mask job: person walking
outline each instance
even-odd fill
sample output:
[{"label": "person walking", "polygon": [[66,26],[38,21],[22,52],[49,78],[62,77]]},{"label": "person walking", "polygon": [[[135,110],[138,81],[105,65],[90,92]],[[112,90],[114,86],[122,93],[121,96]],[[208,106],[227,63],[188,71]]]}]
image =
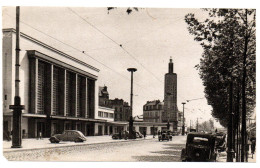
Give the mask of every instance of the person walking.
[{"label": "person walking", "polygon": [[250,138],[251,144],[251,148],[252,160],[255,152],[256,140],[256,139],[257,138],[254,137]]},{"label": "person walking", "polygon": [[119,131],[119,139],[122,139],[122,133],[123,132]]},{"label": "person walking", "polygon": [[146,137],[146,131],[144,129],[143,136],[144,134],[144,140]]}]

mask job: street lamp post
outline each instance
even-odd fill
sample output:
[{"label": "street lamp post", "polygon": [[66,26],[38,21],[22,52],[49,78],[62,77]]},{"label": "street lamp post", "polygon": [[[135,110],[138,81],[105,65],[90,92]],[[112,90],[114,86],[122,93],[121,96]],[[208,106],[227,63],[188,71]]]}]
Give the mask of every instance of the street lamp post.
[{"label": "street lamp post", "polygon": [[22,146],[21,124],[21,118],[22,110],[25,108],[23,107],[25,106],[21,105],[21,99],[19,95],[19,82],[20,84],[19,76],[19,72],[20,62],[19,58],[20,50],[20,28],[19,24],[20,20],[20,8],[18,5],[16,8],[16,49],[15,72],[15,90],[14,105],[10,105],[10,107],[9,108],[13,110],[13,119],[12,138],[12,148],[21,148]]},{"label": "street lamp post", "polygon": [[137,71],[137,69],[135,68],[129,68],[127,69],[130,73],[131,71],[131,86],[130,101],[130,107],[131,111],[130,113],[129,128],[129,139],[134,139],[135,137],[133,134],[133,72]]},{"label": "street lamp post", "polygon": [[187,103],[183,102],[182,105],[183,103],[183,122],[182,131],[182,135],[186,134],[185,133],[185,127],[184,114],[184,105]]}]

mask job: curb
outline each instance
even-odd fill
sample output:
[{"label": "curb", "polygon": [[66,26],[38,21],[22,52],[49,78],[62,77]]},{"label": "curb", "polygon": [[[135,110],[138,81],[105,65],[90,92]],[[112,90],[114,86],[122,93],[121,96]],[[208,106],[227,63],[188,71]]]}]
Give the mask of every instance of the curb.
[{"label": "curb", "polygon": [[129,140],[130,139],[123,141],[116,141],[118,140],[107,142],[94,143],[88,144],[80,144],[74,145],[58,146],[51,147],[41,148],[37,148],[25,149],[15,150],[15,149],[11,151],[4,151],[3,149],[3,153],[12,153],[30,151],[44,150],[55,149],[59,149],[73,147],[89,146],[92,145],[101,144],[116,143],[122,143],[134,141],[140,141],[149,140],[153,140],[151,139],[142,139],[138,140],[140,139],[136,140],[137,139]]}]

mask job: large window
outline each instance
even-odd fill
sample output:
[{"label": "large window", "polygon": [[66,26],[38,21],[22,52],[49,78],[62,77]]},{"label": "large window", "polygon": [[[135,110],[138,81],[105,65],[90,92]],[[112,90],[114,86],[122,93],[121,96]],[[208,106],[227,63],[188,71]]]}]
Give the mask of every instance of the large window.
[{"label": "large window", "polygon": [[73,93],[74,95],[73,90],[73,73],[69,72],[67,72],[66,77],[66,116],[73,116],[74,111],[73,104],[74,104],[73,101]]},{"label": "large window", "polygon": [[39,61],[38,64],[38,79],[37,96],[37,113],[40,114],[45,114],[46,100],[46,84],[47,78],[46,63],[45,63],[41,61]]},{"label": "large window", "polygon": [[85,109],[86,101],[86,79],[84,77],[80,76],[78,76],[77,91],[77,117],[84,117],[84,112],[86,108]]},{"label": "large window", "polygon": [[104,117],[107,118],[108,118],[108,113],[106,112],[104,112]]},{"label": "large window", "polygon": [[53,68],[53,110],[52,114],[55,115],[60,115],[61,113],[61,100],[59,99],[60,95],[59,91],[60,87],[60,83],[61,69],[55,66]]},{"label": "large window", "polygon": [[29,113],[36,114],[57,115],[63,116],[78,117],[94,118],[95,106],[95,76],[88,74],[84,71],[76,68],[70,65],[63,63],[39,53],[35,54],[35,50],[28,53],[30,66],[29,67],[29,109],[28,107]]}]

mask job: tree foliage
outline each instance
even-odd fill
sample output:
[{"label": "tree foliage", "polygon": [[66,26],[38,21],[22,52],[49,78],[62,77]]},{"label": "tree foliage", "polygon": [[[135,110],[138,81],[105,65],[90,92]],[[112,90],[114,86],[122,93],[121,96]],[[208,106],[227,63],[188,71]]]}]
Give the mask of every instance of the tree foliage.
[{"label": "tree foliage", "polygon": [[[256,29],[256,25],[255,21],[256,13],[255,9],[202,9],[210,15],[207,19],[200,21],[196,18],[194,14],[190,13],[185,16],[185,20],[188,25],[189,33],[193,35],[195,41],[198,41],[204,50],[199,64],[195,66],[199,71],[200,76],[203,81],[205,88],[204,92],[209,104],[213,107],[212,115],[219,120],[223,126],[227,126],[229,87],[229,85],[232,80],[235,92],[241,92],[241,85],[243,70],[243,58],[246,57],[246,104],[247,112],[251,113],[255,107],[256,85],[256,75],[255,77],[256,69],[256,35],[255,37]],[[232,97],[236,100],[236,94]]]}]

